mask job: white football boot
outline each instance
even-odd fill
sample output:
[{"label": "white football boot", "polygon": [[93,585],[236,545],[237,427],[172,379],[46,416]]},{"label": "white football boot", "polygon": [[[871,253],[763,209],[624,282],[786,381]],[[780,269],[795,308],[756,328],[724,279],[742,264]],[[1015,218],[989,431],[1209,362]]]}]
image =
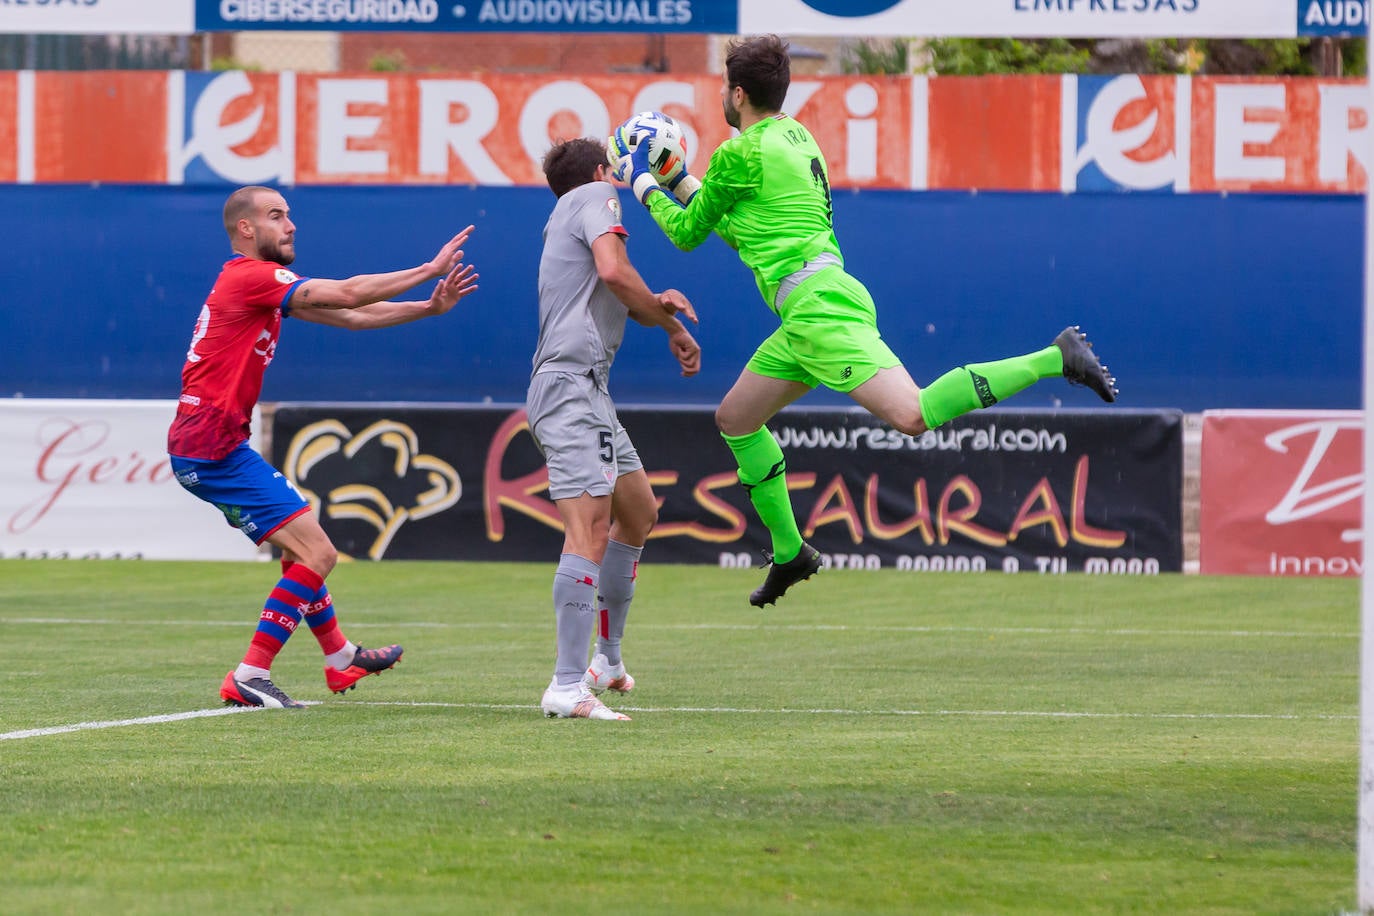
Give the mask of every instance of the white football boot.
[{"label": "white football boot", "polygon": [[581,682],[566,686],[561,686],[552,681],[542,696],[541,707],[546,717],[557,718],[584,718],[602,720],[622,720],[629,721],[630,717],[609,709]]},{"label": "white football boot", "polygon": [[582,679],[582,684],[594,694],[599,695],[608,690],[622,694],[628,693],[634,689],[635,679],[627,673],[623,662],[613,666],[608,663],[607,656],[597,652]]}]

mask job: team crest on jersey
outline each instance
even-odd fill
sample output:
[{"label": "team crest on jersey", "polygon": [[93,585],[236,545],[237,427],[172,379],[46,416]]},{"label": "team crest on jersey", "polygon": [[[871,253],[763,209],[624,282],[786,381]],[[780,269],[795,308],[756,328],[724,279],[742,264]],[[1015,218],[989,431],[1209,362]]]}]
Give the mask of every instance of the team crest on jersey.
[{"label": "team crest on jersey", "polygon": [[284,268],[278,268],[275,272],[275,277],[277,281],[283,284],[289,284],[294,282],[299,278],[292,272]]},{"label": "team crest on jersey", "polygon": [[607,199],[606,205],[613,215],[618,223],[622,218],[622,213],[620,203],[618,197],[611,197]]}]

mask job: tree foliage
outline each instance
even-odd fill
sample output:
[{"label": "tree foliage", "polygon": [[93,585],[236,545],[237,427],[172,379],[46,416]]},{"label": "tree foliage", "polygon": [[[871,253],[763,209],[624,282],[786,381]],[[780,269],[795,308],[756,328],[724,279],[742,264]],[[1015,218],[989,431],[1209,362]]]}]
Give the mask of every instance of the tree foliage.
[{"label": "tree foliage", "polygon": [[1301,76],[1305,75],[1360,76],[1366,72],[1366,42],[1364,38],[1240,39],[1089,39],[940,38],[934,39],[863,39],[845,46],[840,61],[844,73],[901,73],[922,72],[935,75],[1037,74],[1186,74]]},{"label": "tree foliage", "polygon": [[1091,42],[1084,41],[1076,42],[1061,38],[1030,40],[1007,38],[985,39],[950,39],[932,39],[924,45],[929,55],[931,72],[941,75],[1083,73],[1089,72],[1092,55]]},{"label": "tree foliage", "polygon": [[864,39],[842,47],[840,57],[841,71],[847,74],[885,74],[900,75],[912,72],[911,55],[911,42],[905,39]]}]

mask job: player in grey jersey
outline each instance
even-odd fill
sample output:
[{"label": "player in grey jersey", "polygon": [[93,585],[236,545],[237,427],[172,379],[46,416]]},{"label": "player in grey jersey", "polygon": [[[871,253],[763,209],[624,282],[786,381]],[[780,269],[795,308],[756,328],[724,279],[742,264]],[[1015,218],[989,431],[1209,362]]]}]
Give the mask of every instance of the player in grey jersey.
[{"label": "player in grey jersey", "polygon": [[[547,462],[550,494],[564,523],[565,541],[552,588],[558,641],[555,673],[540,703],[546,716],[603,719],[628,719],[606,707],[597,696],[607,689],[626,694],[635,682],[625,669],[620,648],[643,545],[657,519],[657,502],[634,446],[619,421],[608,388],[609,371],[624,334],[627,316],[642,325],[662,328],[684,377],[697,374],[701,349],[677,315],[697,321],[691,302],[676,289],[652,293],[628,258],[618,196],[602,142],[581,138],[557,143],[543,158],[543,172],[558,200],[545,227],[539,274],[539,333],[526,405],[531,431]],[[599,638],[590,665],[586,662],[593,630]]]}]

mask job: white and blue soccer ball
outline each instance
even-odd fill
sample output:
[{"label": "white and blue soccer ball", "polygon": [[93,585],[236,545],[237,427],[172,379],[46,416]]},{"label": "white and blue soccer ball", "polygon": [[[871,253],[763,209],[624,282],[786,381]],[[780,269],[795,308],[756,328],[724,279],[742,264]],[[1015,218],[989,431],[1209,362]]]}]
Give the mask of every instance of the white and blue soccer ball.
[{"label": "white and blue soccer ball", "polygon": [[624,156],[633,152],[640,142],[650,143],[649,164],[655,179],[662,183],[670,180],[685,169],[687,154],[686,142],[682,125],[670,116],[658,111],[646,111],[633,115],[618,127],[607,140],[607,154],[610,164],[615,167]]}]

